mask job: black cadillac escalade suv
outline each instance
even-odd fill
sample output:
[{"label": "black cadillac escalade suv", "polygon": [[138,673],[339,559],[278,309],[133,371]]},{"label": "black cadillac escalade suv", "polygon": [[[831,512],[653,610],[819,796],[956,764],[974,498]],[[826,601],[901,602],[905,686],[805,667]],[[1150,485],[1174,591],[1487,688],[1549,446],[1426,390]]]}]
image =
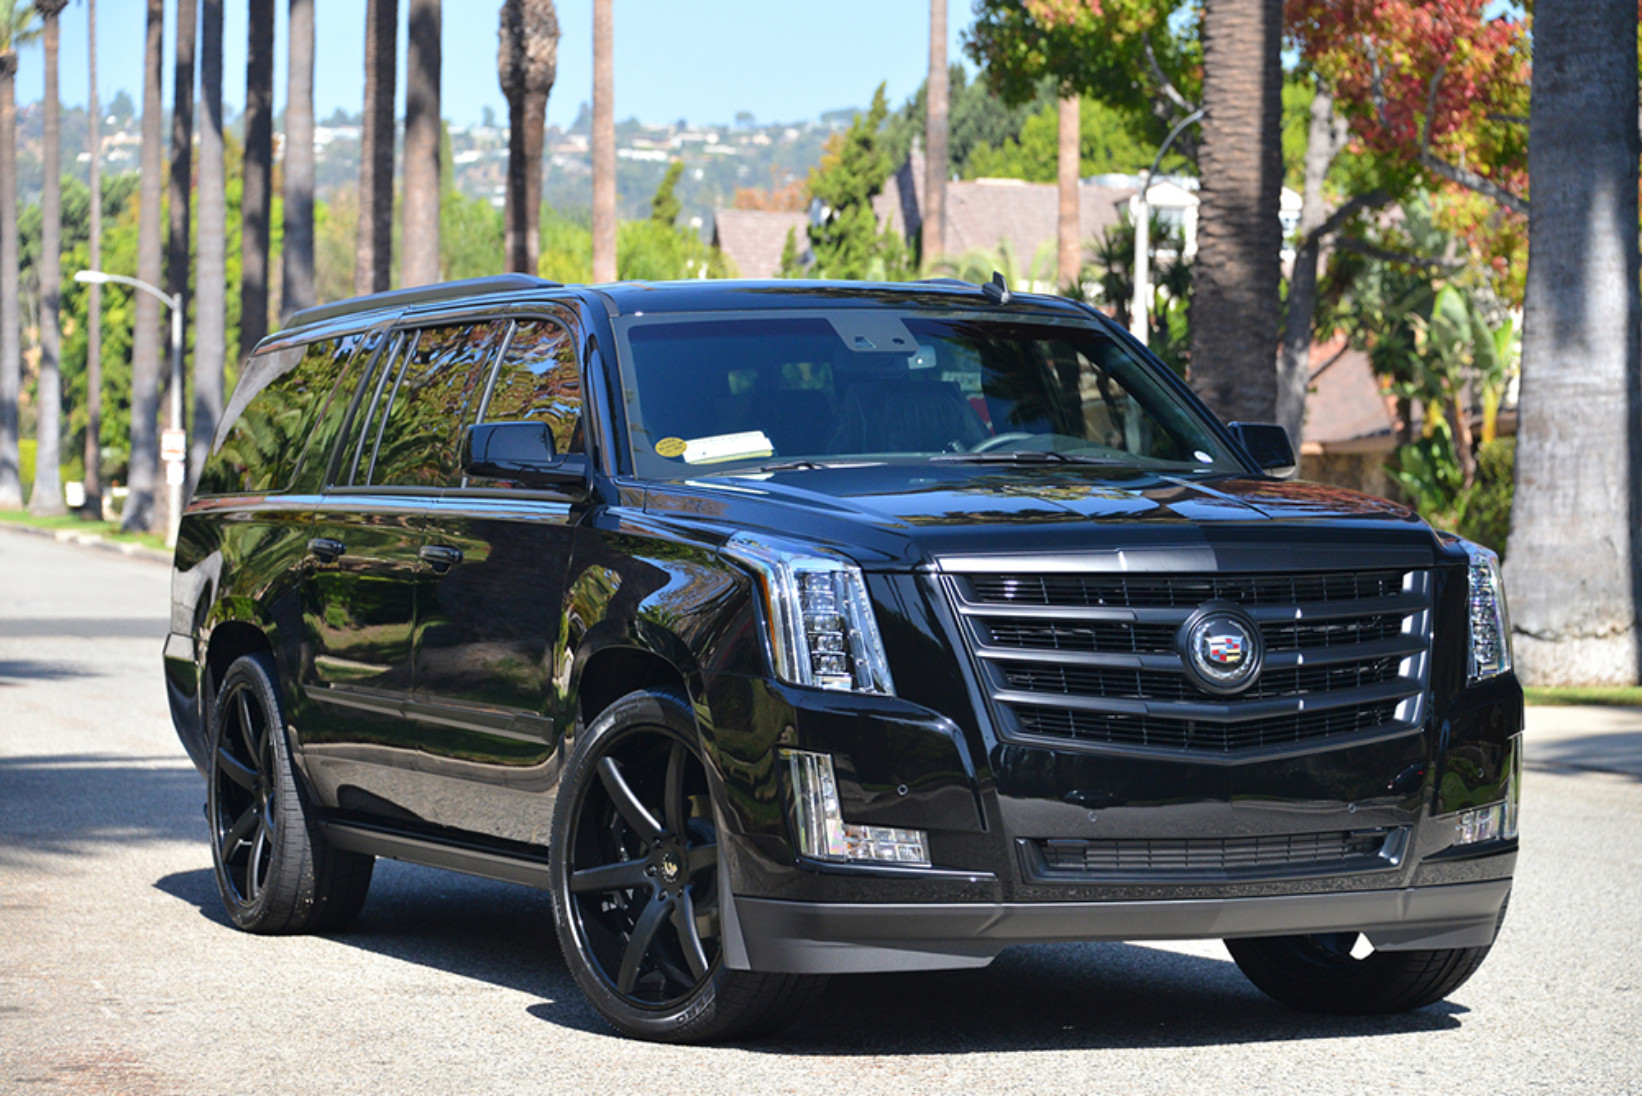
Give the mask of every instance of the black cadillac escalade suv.
[{"label": "black cadillac escalade suv", "polygon": [[181,526],[164,663],[175,727],[204,775],[215,875],[232,921],[251,932],[337,931],[359,911],[378,855],[549,888],[566,963],[596,1008],[623,1033],[675,1042],[744,1036],[788,1019],[827,974],[982,966],[1011,943],[1218,937],[1257,986],[1294,1007],[1341,1012],[1408,1010],[1440,1000],[1477,969],[1503,920],[1515,860],[1523,710],[1495,557],[1382,500],[1280,478],[1294,460],[1280,429],[1216,421],[1177,378],[1102,315],[1068,301],[949,282],[896,285],[713,282],[572,287],[508,275],[308,309],[261,345],[245,369]]}]

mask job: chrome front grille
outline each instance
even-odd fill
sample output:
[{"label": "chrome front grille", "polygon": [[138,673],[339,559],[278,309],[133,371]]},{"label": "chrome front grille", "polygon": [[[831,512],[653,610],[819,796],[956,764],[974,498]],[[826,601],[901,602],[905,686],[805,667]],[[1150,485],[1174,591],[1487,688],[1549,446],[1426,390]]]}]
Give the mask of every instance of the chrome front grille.
[{"label": "chrome front grille", "polygon": [[[1069,573],[1047,560],[1042,570],[1014,563],[967,572],[950,569],[942,576],[990,694],[1002,738],[1063,748],[1237,758],[1314,747],[1339,738],[1366,738],[1407,731],[1421,723],[1430,649],[1431,600],[1429,571],[1408,569],[1271,574]],[[1208,603],[1235,605],[1257,625],[1265,650],[1263,669],[1245,690],[1231,696],[1209,694],[1187,671],[1177,637],[1190,616]]]}]

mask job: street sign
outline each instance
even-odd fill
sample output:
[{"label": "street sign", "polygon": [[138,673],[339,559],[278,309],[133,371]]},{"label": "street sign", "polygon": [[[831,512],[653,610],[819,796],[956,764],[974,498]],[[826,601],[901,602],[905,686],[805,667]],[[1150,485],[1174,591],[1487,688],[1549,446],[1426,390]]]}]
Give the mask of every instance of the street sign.
[{"label": "street sign", "polygon": [[161,431],[160,457],[163,462],[181,462],[185,460],[187,447],[187,438],[185,430],[178,428],[167,428]]}]

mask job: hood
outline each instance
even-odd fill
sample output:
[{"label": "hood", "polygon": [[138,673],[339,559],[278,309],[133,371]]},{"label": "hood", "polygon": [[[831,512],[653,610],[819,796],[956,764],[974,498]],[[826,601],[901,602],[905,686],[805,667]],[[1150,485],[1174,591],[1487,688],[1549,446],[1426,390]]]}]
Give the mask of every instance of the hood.
[{"label": "hood", "polygon": [[1215,544],[1401,546],[1420,549],[1428,558],[1437,546],[1430,528],[1410,510],[1381,499],[1325,485],[1219,475],[1202,476],[1100,466],[1007,467],[911,462],[758,473],[725,473],[649,486],[645,510],[654,515],[819,542],[840,548],[866,566],[920,565],[953,556],[1097,551],[1129,547]]}]

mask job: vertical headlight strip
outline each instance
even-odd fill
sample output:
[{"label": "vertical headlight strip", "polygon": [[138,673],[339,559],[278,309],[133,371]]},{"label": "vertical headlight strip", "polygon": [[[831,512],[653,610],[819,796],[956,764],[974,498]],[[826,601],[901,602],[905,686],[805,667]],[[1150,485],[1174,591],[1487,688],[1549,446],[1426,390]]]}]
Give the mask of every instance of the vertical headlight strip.
[{"label": "vertical headlight strip", "polygon": [[1509,671],[1512,666],[1509,620],[1498,557],[1492,550],[1461,539],[1461,544],[1468,555],[1470,651],[1469,683],[1475,683]]},{"label": "vertical headlight strip", "polygon": [[723,553],[752,571],[760,589],[771,655],[777,677],[791,684],[892,696],[894,692],[882,643],[861,569],[850,560],[814,547],[740,532],[724,544]]}]

